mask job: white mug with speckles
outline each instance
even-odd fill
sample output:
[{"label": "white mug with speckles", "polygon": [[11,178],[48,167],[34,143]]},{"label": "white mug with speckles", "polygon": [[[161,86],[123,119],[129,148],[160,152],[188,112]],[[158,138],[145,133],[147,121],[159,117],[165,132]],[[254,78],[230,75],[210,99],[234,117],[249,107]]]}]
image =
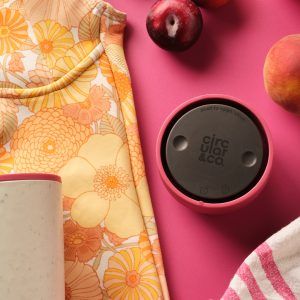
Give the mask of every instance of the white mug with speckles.
[{"label": "white mug with speckles", "polygon": [[11,300],[65,300],[64,285],[64,263],[63,240],[63,227],[61,193],[61,182],[59,177],[55,175],[45,174],[11,174],[0,176],[0,299]]}]

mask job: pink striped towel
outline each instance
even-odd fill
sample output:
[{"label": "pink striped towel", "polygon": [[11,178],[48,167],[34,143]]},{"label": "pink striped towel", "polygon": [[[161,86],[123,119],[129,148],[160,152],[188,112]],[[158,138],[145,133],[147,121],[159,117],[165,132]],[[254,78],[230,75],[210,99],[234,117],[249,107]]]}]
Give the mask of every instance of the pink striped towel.
[{"label": "pink striped towel", "polygon": [[247,257],[243,264],[239,268],[232,280],[227,290],[221,299],[224,300],[246,300],[250,299],[259,300],[268,299],[275,300],[287,300],[300,299],[300,217],[272,236]]}]

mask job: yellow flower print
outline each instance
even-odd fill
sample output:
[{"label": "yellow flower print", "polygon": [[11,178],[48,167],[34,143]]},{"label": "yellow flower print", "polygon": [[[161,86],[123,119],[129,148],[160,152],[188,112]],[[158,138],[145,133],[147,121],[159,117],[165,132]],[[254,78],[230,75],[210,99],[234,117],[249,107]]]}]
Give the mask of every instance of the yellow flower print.
[{"label": "yellow flower print", "polygon": [[[85,69],[82,69],[80,75],[68,85],[54,92],[38,97],[28,98],[20,100],[22,104],[28,107],[32,112],[37,112],[44,108],[56,107],[60,108],[67,104],[79,103],[83,102],[88,98],[92,81],[97,77],[97,68],[94,62]],[[63,57],[58,60],[53,70],[53,80],[57,80],[65,76],[69,76],[68,72],[73,69],[86,58],[97,45],[97,41],[84,41],[76,44],[65,53]],[[36,76],[35,80],[39,86],[44,82],[50,81],[47,78],[47,74],[44,74],[45,78],[41,83]],[[31,75],[35,76],[40,74],[36,73]]]},{"label": "yellow flower print", "polygon": [[119,45],[114,44],[110,44],[106,46],[106,52],[112,65],[112,68],[113,70],[118,69],[129,77],[129,74],[125,57],[123,47]]},{"label": "yellow flower print", "polygon": [[77,155],[79,148],[87,139],[91,132],[89,128],[74,121],[72,118],[64,116],[62,110],[58,109],[43,110],[36,114],[24,120],[22,124],[15,133],[11,142],[11,150],[14,157],[14,168],[16,172],[48,172],[55,173],[71,158]]},{"label": "yellow flower print", "polygon": [[130,170],[130,165],[128,145],[122,141],[120,137],[114,134],[106,134],[107,135],[94,134],[89,139],[80,149],[77,157],[71,159],[59,172],[63,182],[63,193],[65,197],[76,198],[71,209],[71,218],[81,226],[87,228],[94,227],[104,221],[105,227],[111,232],[116,234],[122,238],[138,235],[144,228],[143,221],[140,210],[133,180]]},{"label": "yellow flower print", "polygon": [[20,103],[19,99],[19,95],[16,91],[16,89],[18,89],[21,87],[16,84],[8,81],[0,81],[0,92],[1,94],[0,101],[3,99],[10,98],[7,100],[11,100],[14,104],[19,105]]},{"label": "yellow flower print", "polygon": [[9,8],[4,8],[0,10],[0,55],[3,55],[5,53],[11,53],[20,48],[22,44],[28,37],[27,31],[28,27],[22,15],[18,11],[7,9]]},{"label": "yellow flower print", "polygon": [[0,7],[4,6],[5,3],[9,2],[9,0],[1,0],[0,3]]},{"label": "yellow flower print", "polygon": [[159,275],[163,275],[164,274],[163,263],[162,259],[160,246],[158,238],[157,238],[152,242],[152,246],[150,243],[148,235],[146,231],[142,232],[139,238],[139,246],[145,259],[152,263],[154,263],[155,261],[156,268]]},{"label": "yellow flower print", "polygon": [[13,168],[13,159],[10,153],[6,152],[6,150],[3,146],[1,149],[0,147],[0,175],[6,174],[10,173],[10,172]]},{"label": "yellow flower print", "polygon": [[35,52],[39,55],[39,61],[44,60],[46,64],[49,68],[53,68],[57,60],[65,55],[67,50],[73,46],[74,42],[72,34],[67,28],[51,20],[47,20],[34,24],[33,28],[38,44],[33,50]]},{"label": "yellow flower print", "polygon": [[[16,0],[12,2],[9,6],[10,9],[18,11],[20,14],[26,17],[27,17],[25,11],[24,6],[24,2],[28,0]],[[6,1],[8,0],[2,0],[5,1],[10,2],[10,0]]]},{"label": "yellow flower print", "polygon": [[78,27],[79,23],[83,17],[95,7],[99,2],[98,0],[36,0],[26,0],[25,10],[30,19],[34,22],[49,19],[57,21],[69,28],[73,27]]},{"label": "yellow flower print", "polygon": [[104,277],[104,286],[106,289],[108,294],[111,298],[116,300],[127,299],[137,300],[141,299],[146,300],[153,300],[160,299],[161,295],[160,289],[160,285],[154,264],[148,261],[142,256],[141,249],[136,247],[125,250],[123,250],[109,258],[108,268],[105,272]]},{"label": "yellow flower print", "polygon": [[[92,41],[83,41],[76,44],[65,53],[64,52],[64,57],[61,58],[57,63],[54,69],[53,74],[54,78],[58,79],[65,75],[71,70],[73,69],[91,53],[98,44],[100,40],[96,40]],[[87,80],[87,81],[91,81],[92,79],[88,77],[87,75],[93,70],[92,74],[96,73],[94,77],[96,77],[97,69],[96,65],[94,64],[93,64],[85,71],[84,76],[87,76]],[[85,73],[89,70],[88,74]]]},{"label": "yellow flower print", "polygon": [[0,98],[0,146],[2,146],[6,144],[11,138],[17,128],[18,122],[17,116],[18,108],[12,100],[7,98]]},{"label": "yellow flower print", "polygon": [[80,41],[87,40],[99,39],[100,35],[100,27],[101,29],[100,20],[100,16],[93,13],[94,12],[89,12],[80,22],[78,30],[78,36]]}]

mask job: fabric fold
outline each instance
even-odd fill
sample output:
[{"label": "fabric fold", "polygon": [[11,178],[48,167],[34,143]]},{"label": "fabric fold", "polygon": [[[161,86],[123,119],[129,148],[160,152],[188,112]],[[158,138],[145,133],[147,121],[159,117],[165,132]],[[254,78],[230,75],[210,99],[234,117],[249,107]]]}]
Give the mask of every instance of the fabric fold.
[{"label": "fabric fold", "polygon": [[67,299],[169,299],[158,236],[147,182],[139,136],[130,78],[123,49],[123,41],[127,15],[116,10],[110,4],[97,0],[86,1],[82,0],[28,0],[3,1],[0,11],[0,58],[2,71],[0,77],[0,174],[40,172],[59,174],[62,178],[64,215],[66,290]]}]

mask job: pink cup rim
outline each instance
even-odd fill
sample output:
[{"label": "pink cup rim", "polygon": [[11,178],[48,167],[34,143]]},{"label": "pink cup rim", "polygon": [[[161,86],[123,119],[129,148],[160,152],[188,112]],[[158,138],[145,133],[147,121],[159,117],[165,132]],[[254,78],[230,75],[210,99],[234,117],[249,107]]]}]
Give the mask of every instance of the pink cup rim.
[{"label": "pink cup rim", "polygon": [[[241,102],[240,99],[231,96],[220,94],[207,94],[190,99],[180,105],[171,112],[163,123],[158,135],[156,147],[156,157],[158,169],[161,177],[166,186],[176,198],[190,207],[194,207],[199,210],[203,209],[203,211],[224,210],[244,205],[251,201],[257,195],[262,191],[268,179],[272,168],[274,152],[270,130],[262,117],[253,109]],[[214,99],[222,99],[232,101],[246,108],[256,116],[260,123],[267,137],[268,149],[269,152],[266,167],[261,177],[254,187],[246,193],[239,197],[230,201],[222,203],[210,203],[193,199],[186,195],[176,188],[167,175],[162,162],[161,153],[161,147],[164,134],[169,124],[179,112],[191,105],[206,100],[212,100]]]},{"label": "pink cup rim", "polygon": [[46,181],[54,181],[62,183],[61,182],[61,177],[57,175],[53,174],[43,173],[20,173],[16,174],[9,174],[1,175],[0,178],[0,182],[11,181],[41,181],[39,180]]}]

